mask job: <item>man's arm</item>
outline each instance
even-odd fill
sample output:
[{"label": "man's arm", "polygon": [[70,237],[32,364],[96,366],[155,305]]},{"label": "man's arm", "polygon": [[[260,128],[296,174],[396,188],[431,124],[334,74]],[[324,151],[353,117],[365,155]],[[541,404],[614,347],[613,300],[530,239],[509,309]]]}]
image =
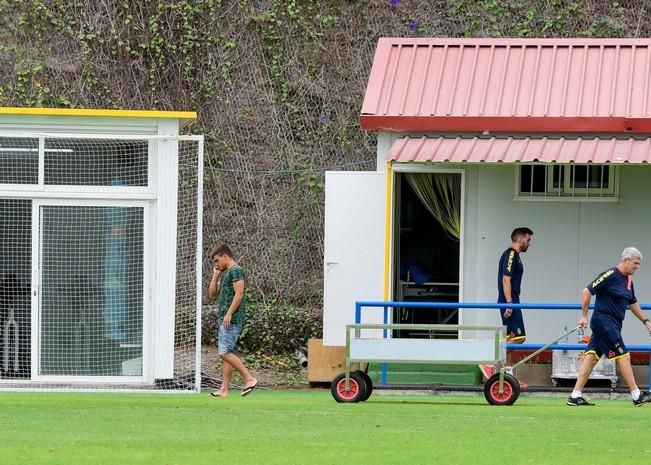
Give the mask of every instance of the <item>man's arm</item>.
[{"label": "man's arm", "polygon": [[643,324],[649,332],[651,335],[651,322],[646,316],[640,306],[639,303],[635,302],[635,303],[630,304],[630,308],[633,313]]},{"label": "man's arm", "polygon": [[[512,295],[511,276],[503,275],[502,280],[503,292],[507,302],[512,304]],[[503,309],[503,314],[505,318],[509,318],[512,314],[512,309],[510,308]]]},{"label": "man's arm", "polygon": [[223,320],[223,324],[225,328],[229,328],[232,316],[238,308],[243,299],[244,295],[244,286],[245,288],[244,280],[233,281],[234,296],[230,306]]},{"label": "man's arm", "polygon": [[219,275],[220,277],[220,270],[215,266],[213,269],[213,273],[211,281],[208,290],[208,294],[209,298],[213,299],[219,294],[220,286]]},{"label": "man's arm", "polygon": [[590,303],[592,295],[588,289],[584,288],[582,292],[581,298],[582,314],[577,324],[582,328],[587,328],[587,318],[589,310]]}]

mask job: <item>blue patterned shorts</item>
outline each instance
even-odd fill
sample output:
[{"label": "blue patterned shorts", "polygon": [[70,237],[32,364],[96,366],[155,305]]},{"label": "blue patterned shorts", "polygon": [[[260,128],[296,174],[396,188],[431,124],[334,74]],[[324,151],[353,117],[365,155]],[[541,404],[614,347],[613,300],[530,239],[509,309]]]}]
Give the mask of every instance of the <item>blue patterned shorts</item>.
[{"label": "blue patterned shorts", "polygon": [[228,329],[225,329],[221,321],[218,327],[217,338],[218,355],[222,356],[233,352],[242,330],[242,325],[231,323]]}]

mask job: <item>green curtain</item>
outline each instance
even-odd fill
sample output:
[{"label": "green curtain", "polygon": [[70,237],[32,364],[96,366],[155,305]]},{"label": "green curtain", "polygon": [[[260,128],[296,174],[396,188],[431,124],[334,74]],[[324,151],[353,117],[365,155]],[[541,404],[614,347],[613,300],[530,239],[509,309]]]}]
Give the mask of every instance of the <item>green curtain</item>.
[{"label": "green curtain", "polygon": [[460,213],[461,203],[461,189],[460,174],[450,173],[405,173],[405,177],[412,188],[423,204],[441,225],[448,236],[454,240],[460,240],[461,224],[461,217]]}]

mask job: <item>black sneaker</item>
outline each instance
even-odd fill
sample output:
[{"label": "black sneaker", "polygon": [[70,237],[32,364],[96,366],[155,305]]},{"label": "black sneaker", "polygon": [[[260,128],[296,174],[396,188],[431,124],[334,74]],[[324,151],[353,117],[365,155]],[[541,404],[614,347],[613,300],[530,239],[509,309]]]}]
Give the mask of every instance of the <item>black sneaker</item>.
[{"label": "black sneaker", "polygon": [[642,391],[638,399],[633,401],[634,406],[640,406],[651,402],[651,393],[646,391]]},{"label": "black sneaker", "polygon": [[[570,396],[567,401],[566,404],[570,406],[593,406],[596,404],[588,402],[585,398],[581,397],[573,398]],[[642,398],[642,396],[639,397]],[[649,402],[649,400],[646,401]]]}]

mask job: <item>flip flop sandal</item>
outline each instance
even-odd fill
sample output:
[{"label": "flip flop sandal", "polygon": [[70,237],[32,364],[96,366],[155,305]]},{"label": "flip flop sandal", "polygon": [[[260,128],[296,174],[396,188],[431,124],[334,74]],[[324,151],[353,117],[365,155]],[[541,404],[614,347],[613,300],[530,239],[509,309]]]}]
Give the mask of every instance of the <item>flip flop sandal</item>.
[{"label": "flip flop sandal", "polygon": [[249,394],[257,387],[258,383],[257,381],[254,385],[247,387],[242,390],[241,395],[243,397],[248,395]]}]

